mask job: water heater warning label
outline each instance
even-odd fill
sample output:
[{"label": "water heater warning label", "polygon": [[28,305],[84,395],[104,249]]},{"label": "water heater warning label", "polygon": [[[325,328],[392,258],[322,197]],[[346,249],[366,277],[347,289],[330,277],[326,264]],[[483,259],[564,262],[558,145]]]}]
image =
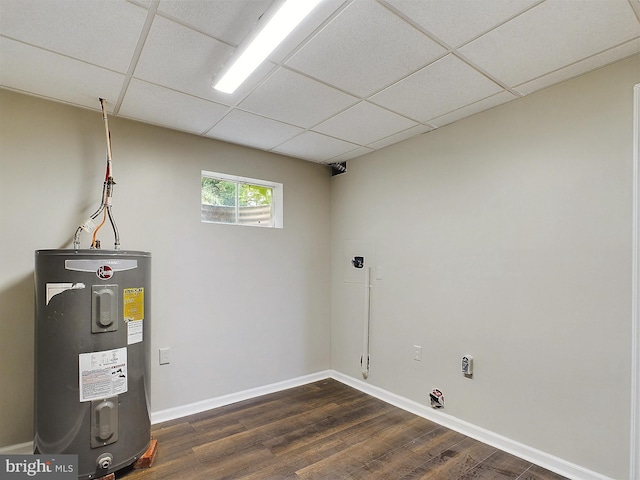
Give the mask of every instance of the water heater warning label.
[{"label": "water heater warning label", "polygon": [[128,391],[127,364],[127,348],[123,347],[118,349],[80,354],[79,357],[79,382],[80,402],[90,401],[104,398],[124,393]]},{"label": "water heater warning label", "polygon": [[123,316],[125,321],[135,321],[144,319],[144,287],[138,288],[126,288],[123,290],[124,312]]},{"label": "water heater warning label", "polygon": [[132,344],[142,342],[143,338],[144,303],[144,287],[137,288],[125,288],[123,291],[123,319],[127,323],[128,345]]}]

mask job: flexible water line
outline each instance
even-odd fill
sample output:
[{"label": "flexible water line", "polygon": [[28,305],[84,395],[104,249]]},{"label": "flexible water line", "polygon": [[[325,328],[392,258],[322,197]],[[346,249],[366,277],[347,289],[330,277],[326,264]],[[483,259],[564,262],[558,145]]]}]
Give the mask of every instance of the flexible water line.
[{"label": "flexible water line", "polygon": [[101,107],[105,129],[107,149],[107,162],[100,207],[86,220],[76,229],[73,242],[73,249],[80,249],[80,235],[83,230],[90,234],[93,233],[91,248],[99,248],[96,238],[97,231],[104,225],[104,220],[97,228],[94,221],[105,209],[114,232],[114,249],[119,251],[120,245],[119,233],[111,210],[114,180],[113,177],[111,140],[106,109],[106,99],[100,98]]}]

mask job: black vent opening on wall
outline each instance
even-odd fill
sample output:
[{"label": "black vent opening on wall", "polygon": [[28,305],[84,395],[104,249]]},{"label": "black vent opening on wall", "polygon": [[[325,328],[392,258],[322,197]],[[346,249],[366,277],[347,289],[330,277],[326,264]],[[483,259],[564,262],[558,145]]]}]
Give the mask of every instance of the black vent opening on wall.
[{"label": "black vent opening on wall", "polygon": [[343,162],[341,163],[336,163],[330,164],[331,168],[332,176],[334,176],[342,174],[347,172],[347,162]]}]

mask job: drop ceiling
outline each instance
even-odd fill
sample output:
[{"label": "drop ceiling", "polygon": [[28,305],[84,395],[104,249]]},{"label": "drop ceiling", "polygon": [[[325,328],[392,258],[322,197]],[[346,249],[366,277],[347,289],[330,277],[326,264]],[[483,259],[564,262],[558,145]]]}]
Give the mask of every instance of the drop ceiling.
[{"label": "drop ceiling", "polygon": [[330,163],[348,160],[440,127],[640,52],[640,0],[323,0],[307,19],[289,36],[233,95],[212,90],[212,81],[273,0],[0,0],[0,87],[98,111],[98,97],[106,98],[110,114],[315,162]]}]

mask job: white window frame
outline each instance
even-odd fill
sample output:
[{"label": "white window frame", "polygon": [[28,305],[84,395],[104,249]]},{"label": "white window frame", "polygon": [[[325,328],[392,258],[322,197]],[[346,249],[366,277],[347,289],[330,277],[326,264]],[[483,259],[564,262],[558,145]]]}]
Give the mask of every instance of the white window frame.
[{"label": "white window frame", "polygon": [[[272,188],[272,225],[257,225],[237,223],[221,222],[200,219],[202,223],[212,223],[230,225],[245,226],[263,228],[283,228],[283,184],[271,181],[240,176],[201,170],[201,186],[203,177],[224,181],[233,182],[239,185],[244,184],[254,185],[264,187]],[[236,208],[238,207],[236,201]]]}]

